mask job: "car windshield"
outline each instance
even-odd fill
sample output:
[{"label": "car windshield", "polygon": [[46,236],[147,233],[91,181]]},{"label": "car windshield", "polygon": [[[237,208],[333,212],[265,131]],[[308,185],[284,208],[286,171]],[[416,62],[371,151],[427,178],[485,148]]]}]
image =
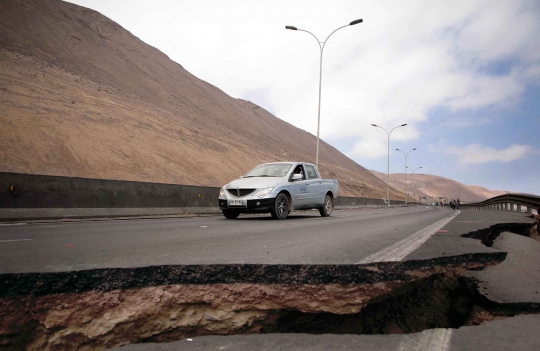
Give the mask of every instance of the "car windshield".
[{"label": "car windshield", "polygon": [[256,167],[246,174],[244,177],[282,177],[286,175],[291,167],[293,163],[281,163],[277,164],[266,164],[260,165]]}]

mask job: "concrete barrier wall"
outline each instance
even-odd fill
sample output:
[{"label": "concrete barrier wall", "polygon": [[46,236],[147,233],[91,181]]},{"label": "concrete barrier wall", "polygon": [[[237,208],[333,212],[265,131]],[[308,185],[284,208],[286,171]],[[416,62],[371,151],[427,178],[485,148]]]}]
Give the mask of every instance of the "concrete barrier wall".
[{"label": "concrete barrier wall", "polygon": [[[9,173],[0,173],[0,208],[138,208],[189,207],[218,207],[217,200],[220,188],[214,187],[208,187],[112,180],[36,175]],[[9,191],[13,184],[15,192]]]},{"label": "concrete barrier wall", "polygon": [[[342,207],[381,207],[386,206],[386,202],[382,199],[379,198],[375,199],[371,198],[353,197],[338,197],[334,205],[339,208]],[[391,201],[391,205],[403,205],[405,201],[399,201],[395,200]]]},{"label": "concrete barrier wall", "polygon": [[110,180],[54,176],[22,174],[0,172],[0,219],[48,218],[69,217],[97,217],[122,216],[167,215],[193,213],[219,213],[217,200],[220,188],[182,185]]},{"label": "concrete barrier wall", "polygon": [[[220,213],[217,200],[220,188],[197,186],[83,178],[24,174],[0,172],[0,219],[35,218],[70,217],[131,216],[169,214],[202,213]],[[358,207],[380,207],[385,206],[384,200],[352,197],[338,197],[335,208]],[[391,205],[401,205],[404,201],[392,201]]]}]

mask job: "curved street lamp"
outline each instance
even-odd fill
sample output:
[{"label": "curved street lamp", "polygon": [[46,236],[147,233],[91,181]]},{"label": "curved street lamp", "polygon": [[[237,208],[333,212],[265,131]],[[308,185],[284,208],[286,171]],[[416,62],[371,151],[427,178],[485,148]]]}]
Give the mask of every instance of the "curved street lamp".
[{"label": "curved street lamp", "polygon": [[407,174],[407,157],[409,153],[417,149],[415,148],[413,148],[406,153],[403,151],[399,149],[394,149],[397,151],[398,151],[402,152],[405,156],[405,180],[404,189],[405,187],[404,196],[404,201],[406,205],[407,203],[407,192],[406,194],[407,186],[406,178]]},{"label": "curved street lamp", "polygon": [[389,146],[390,134],[397,128],[407,126],[407,124],[403,124],[395,127],[389,132],[387,132],[385,128],[379,126],[374,124],[371,124],[372,126],[383,129],[387,135],[388,139],[388,144],[387,173],[387,195],[386,199],[387,203],[387,207],[391,206],[390,205],[389,194]]},{"label": "curved street lamp", "polygon": [[[418,168],[419,169],[424,168],[422,167],[418,167],[414,169],[412,173],[413,176],[415,172]],[[410,170],[410,167],[406,167],[409,168]]]},{"label": "curved street lamp", "polygon": [[325,41],[321,42],[314,34],[306,30],[300,29],[294,26],[286,26],[285,28],[289,30],[301,31],[306,32],[312,35],[316,39],[320,49],[320,69],[319,90],[318,114],[317,135],[316,158],[316,166],[318,169],[319,147],[319,139],[320,119],[321,97],[322,73],[322,65],[323,51],[326,43],[332,34],[333,34],[340,29],[350,26],[358,24],[363,22],[363,19],[358,19],[351,22],[347,25],[340,27],[335,30],[327,37]]}]

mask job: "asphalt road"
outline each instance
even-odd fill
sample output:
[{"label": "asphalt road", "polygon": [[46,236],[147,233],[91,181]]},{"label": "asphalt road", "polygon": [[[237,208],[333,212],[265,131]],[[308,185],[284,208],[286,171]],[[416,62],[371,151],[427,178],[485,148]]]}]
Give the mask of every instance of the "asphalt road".
[{"label": "asphalt road", "polygon": [[523,315],[492,322],[476,327],[464,327],[457,329],[429,329],[419,333],[400,335],[358,335],[350,334],[338,335],[326,334],[322,335],[302,334],[263,334],[220,336],[216,335],[192,338],[170,343],[150,343],[129,345],[113,350],[118,351],[208,351],[228,350],[245,351],[257,350],[261,351],[288,350],[301,351],[352,350],[379,351],[383,350],[394,351],[476,351],[481,350],[504,351],[508,350],[535,351],[540,349],[540,338],[536,337],[540,319],[539,315]]},{"label": "asphalt road", "polygon": [[376,209],[334,212],[330,218],[323,218],[315,211],[298,213],[283,221],[277,221],[266,215],[242,216],[236,220],[228,220],[221,216],[185,218],[112,220],[98,221],[36,223],[13,225],[0,224],[0,273],[49,272],[79,270],[95,268],[128,267],[174,264],[262,263],[269,264],[323,264],[358,263],[401,241],[408,242],[407,238],[437,222],[457,214],[448,208],[416,206],[385,209]]},{"label": "asphalt road", "polygon": [[[236,220],[227,220],[220,216],[166,219],[147,219],[38,223],[30,224],[0,224],[0,273],[64,271],[111,267],[136,267],[166,264],[270,263],[281,264],[320,264],[359,263],[381,258],[388,260],[426,259],[443,256],[478,252],[509,251],[509,261],[480,272],[472,272],[483,284],[482,292],[485,296],[507,304],[538,301],[538,269],[534,264],[538,255],[538,241],[506,232],[496,240],[493,248],[485,247],[479,240],[460,237],[463,233],[488,227],[497,223],[532,222],[525,214],[494,211],[465,211],[453,218],[458,213],[447,208],[416,206],[407,208],[377,209],[350,211],[336,211],[331,218],[322,218],[316,212],[295,214],[285,221],[272,220],[269,216],[244,216]],[[483,349],[504,350],[509,349],[538,350],[540,342],[535,333],[540,319],[539,315],[522,315],[474,327],[463,327],[459,329],[430,329],[420,333],[405,335],[334,335],[282,334],[218,336],[206,336],[162,344],[128,345],[120,350],[253,350],[325,350],[331,348],[341,349],[392,350],[472,350]]]},{"label": "asphalt road", "polygon": [[[540,314],[527,314],[490,322],[480,326],[464,327],[457,329],[428,329],[423,332],[403,335],[362,335],[346,334],[342,335],[282,334],[265,334],[221,336],[215,335],[190,338],[170,343],[149,343],[128,345],[114,350],[122,351],[209,350],[338,350],[436,350],[440,351],[475,350],[540,350],[540,340],[537,331],[540,324]],[[508,251],[508,258],[501,264],[479,271],[472,271],[468,273],[480,280],[480,293],[490,300],[505,304],[538,302],[540,275],[537,258],[540,253],[540,244],[533,239],[506,232],[496,239],[493,248],[487,248],[479,240],[460,237],[464,233],[489,227],[499,223],[530,223],[534,222],[526,215],[513,212],[487,211],[465,211],[432,235],[416,249],[408,254],[404,259],[425,259],[443,256],[479,252],[487,252],[501,250]],[[411,217],[422,216],[430,212],[445,214],[452,214],[450,210],[437,208],[433,209],[402,209],[382,210],[377,221],[387,230],[393,228],[383,223],[396,217],[403,219],[403,215]],[[356,231],[359,237],[374,240],[365,224],[371,221],[362,217],[362,213],[343,212],[343,216],[352,215],[358,219],[352,222],[357,225]],[[372,249],[363,252],[364,258],[379,254],[367,253],[373,249],[383,252],[390,246],[387,239],[396,233],[382,234],[380,246],[373,243]],[[416,234],[409,234],[408,238],[414,237]]]}]

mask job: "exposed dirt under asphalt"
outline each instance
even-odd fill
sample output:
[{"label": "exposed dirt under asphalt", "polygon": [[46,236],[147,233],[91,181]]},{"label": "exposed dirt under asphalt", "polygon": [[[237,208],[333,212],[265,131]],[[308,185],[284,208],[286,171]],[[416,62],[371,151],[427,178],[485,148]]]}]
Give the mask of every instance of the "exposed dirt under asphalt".
[{"label": "exposed dirt under asphalt", "polygon": [[407,333],[435,327],[455,327],[466,324],[476,302],[475,293],[458,277],[467,270],[477,270],[502,262],[506,253],[485,253],[441,258],[421,261],[386,262],[363,265],[232,265],[162,266],[131,269],[106,269],[59,273],[3,274],[0,292],[1,344],[8,348],[38,350],[104,349],[139,342],[166,342],[199,335],[276,332],[345,333]]},{"label": "exposed dirt under asphalt", "polygon": [[[414,333],[433,328],[456,328],[476,325],[521,314],[540,314],[540,302],[501,303],[487,298],[471,274],[505,262],[507,252],[485,252],[399,262],[382,262],[359,265],[271,265],[243,264],[154,266],[150,267],[103,269],[50,273],[0,274],[0,347],[5,349],[50,350],[101,350],[137,343],[171,342],[195,336],[261,333],[359,334],[391,334]],[[516,223],[496,225],[469,233],[471,237],[486,238],[487,243],[497,237],[496,233],[510,231],[525,233],[529,224]]]}]

